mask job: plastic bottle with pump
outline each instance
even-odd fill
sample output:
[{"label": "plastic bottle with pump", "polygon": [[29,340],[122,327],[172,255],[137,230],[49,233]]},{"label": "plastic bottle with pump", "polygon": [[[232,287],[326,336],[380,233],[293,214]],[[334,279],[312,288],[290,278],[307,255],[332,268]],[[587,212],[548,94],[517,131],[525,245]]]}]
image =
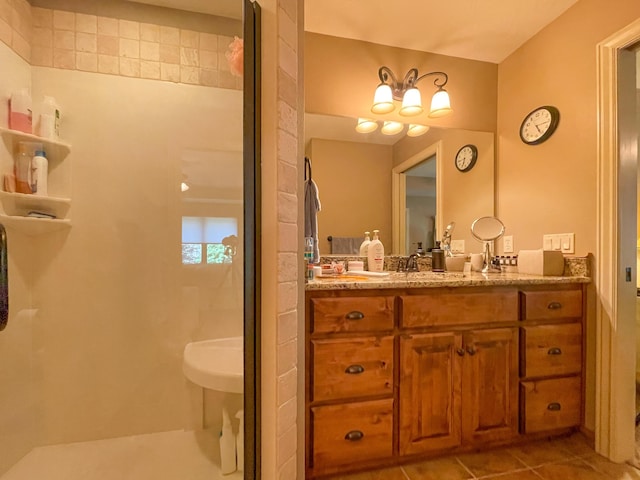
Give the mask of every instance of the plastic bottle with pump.
[{"label": "plastic bottle with pump", "polygon": [[219,439],[220,447],[221,469],[221,474],[228,474],[234,472],[236,469],[236,443],[232,428],[230,417],[228,411],[223,407],[222,416],[223,424]]},{"label": "plastic bottle with pump", "polygon": [[45,152],[42,150],[36,150],[33,158],[31,162],[31,179],[32,183],[31,186],[33,194],[44,196],[48,195],[48,184],[47,180],[48,176],[48,163]]},{"label": "plastic bottle with pump", "polygon": [[370,243],[368,247],[368,251],[367,255],[368,259],[368,270],[372,272],[382,272],[384,268],[384,247],[378,236],[379,230],[373,230],[373,238]]},{"label": "plastic bottle with pump", "polygon": [[368,248],[371,242],[370,237],[370,233],[371,232],[368,231],[364,232],[365,236],[364,240],[361,244],[359,250],[359,255],[362,256],[366,257],[368,254]]},{"label": "plastic bottle with pump", "polygon": [[440,247],[440,241],[435,241],[436,246],[432,250],[432,272],[445,272],[445,258],[444,251]]}]

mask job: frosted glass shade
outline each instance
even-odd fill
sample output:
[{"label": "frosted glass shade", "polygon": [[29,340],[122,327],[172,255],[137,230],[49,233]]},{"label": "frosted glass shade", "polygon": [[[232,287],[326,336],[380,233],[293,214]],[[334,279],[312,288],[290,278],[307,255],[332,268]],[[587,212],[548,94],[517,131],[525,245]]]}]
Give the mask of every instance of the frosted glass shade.
[{"label": "frosted glass shade", "polygon": [[432,98],[430,112],[428,116],[433,118],[434,117],[440,117],[448,114],[452,112],[450,104],[450,99],[448,94],[445,90],[441,88],[436,92]]},{"label": "frosted glass shade", "polygon": [[402,106],[399,113],[404,116],[409,116],[418,115],[423,112],[423,110],[420,91],[417,88],[414,87],[407,89],[403,97]]},{"label": "frosted glass shade", "polygon": [[411,137],[416,137],[424,134],[428,132],[430,128],[431,127],[423,125],[415,124],[410,124],[408,130],[407,135]]},{"label": "frosted glass shade", "polygon": [[356,127],[356,131],[363,133],[369,133],[375,131],[378,127],[378,123],[373,120],[365,118],[359,118]]},{"label": "frosted glass shade", "polygon": [[381,128],[381,132],[386,135],[394,135],[399,133],[403,130],[404,126],[402,123],[393,121],[385,121],[383,127]]},{"label": "frosted glass shade", "polygon": [[373,113],[380,114],[388,113],[394,110],[393,97],[392,90],[390,86],[386,84],[380,84],[377,88],[374,95],[374,101],[371,110]]}]

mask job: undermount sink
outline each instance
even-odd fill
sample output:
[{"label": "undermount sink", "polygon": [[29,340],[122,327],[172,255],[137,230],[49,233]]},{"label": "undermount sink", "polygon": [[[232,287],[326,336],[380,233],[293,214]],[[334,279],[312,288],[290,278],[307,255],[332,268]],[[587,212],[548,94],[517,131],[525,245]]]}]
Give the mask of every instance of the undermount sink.
[{"label": "undermount sink", "polygon": [[189,343],[185,347],[183,357],[183,372],[190,381],[204,388],[231,393],[243,393],[243,337],[230,337]]},{"label": "undermount sink", "polygon": [[395,272],[391,273],[391,279],[405,279],[412,280],[410,279],[419,280],[443,279],[458,278],[463,278],[464,274],[461,272],[444,272],[422,271],[417,272]]}]

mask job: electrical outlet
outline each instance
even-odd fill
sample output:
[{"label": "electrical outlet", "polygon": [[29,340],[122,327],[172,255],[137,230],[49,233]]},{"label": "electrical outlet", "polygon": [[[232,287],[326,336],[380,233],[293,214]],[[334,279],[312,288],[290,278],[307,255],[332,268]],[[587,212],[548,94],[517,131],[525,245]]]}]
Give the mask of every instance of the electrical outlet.
[{"label": "electrical outlet", "polygon": [[514,251],[513,237],[514,236],[510,235],[508,236],[504,236],[503,239],[503,252],[506,253],[513,253]]},{"label": "electrical outlet", "polygon": [[464,253],[465,249],[465,241],[463,240],[452,240],[451,243],[451,249],[452,253]]}]

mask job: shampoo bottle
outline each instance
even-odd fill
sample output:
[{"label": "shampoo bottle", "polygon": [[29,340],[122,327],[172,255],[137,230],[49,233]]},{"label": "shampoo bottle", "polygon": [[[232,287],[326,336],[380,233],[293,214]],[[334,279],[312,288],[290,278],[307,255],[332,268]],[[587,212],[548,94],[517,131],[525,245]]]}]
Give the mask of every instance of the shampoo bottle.
[{"label": "shampoo bottle", "polygon": [[47,182],[48,172],[48,162],[44,150],[36,150],[31,163],[32,175],[32,193],[43,196],[47,196],[48,194]]},{"label": "shampoo bottle", "polygon": [[221,474],[228,474],[234,472],[236,469],[236,444],[232,429],[231,423],[228,411],[223,408],[222,415],[223,424],[219,439],[220,447],[221,469]]},{"label": "shampoo bottle", "polygon": [[372,272],[382,272],[384,267],[384,248],[382,243],[379,239],[378,235],[379,231],[377,230],[373,230],[373,239],[370,243],[368,247],[368,251],[367,255],[368,259],[368,270]]},{"label": "shampoo bottle", "polygon": [[367,257],[368,255],[368,249],[370,242],[371,244],[370,236],[370,232],[366,231],[365,234],[365,238],[361,245],[360,246],[359,251],[359,255],[362,256]]}]

